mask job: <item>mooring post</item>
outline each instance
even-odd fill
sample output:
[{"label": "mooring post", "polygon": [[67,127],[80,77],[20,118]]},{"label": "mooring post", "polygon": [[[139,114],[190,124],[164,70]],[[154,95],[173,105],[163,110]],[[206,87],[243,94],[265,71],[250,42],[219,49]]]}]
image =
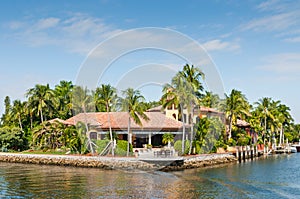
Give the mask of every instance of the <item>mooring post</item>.
[{"label": "mooring post", "polygon": [[245,158],[246,154],[244,146],[242,146],[243,156],[243,161],[247,160],[246,159],[246,156]]}]

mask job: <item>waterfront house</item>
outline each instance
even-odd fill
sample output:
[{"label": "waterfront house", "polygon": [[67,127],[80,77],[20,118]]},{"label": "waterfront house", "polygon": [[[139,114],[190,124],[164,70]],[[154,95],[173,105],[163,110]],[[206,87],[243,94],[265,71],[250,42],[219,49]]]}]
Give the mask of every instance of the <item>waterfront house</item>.
[{"label": "waterfront house", "polygon": [[[148,121],[141,119],[143,126],[137,125],[131,118],[131,126],[132,140],[133,147],[142,148],[146,144],[157,146],[162,146],[162,135],[166,133],[170,133],[175,135],[175,139],[181,139],[182,129],[183,125],[182,122],[169,118],[164,114],[159,111],[150,111],[145,113],[149,119]],[[109,131],[108,113],[104,112],[99,112],[95,113],[81,113],[65,121],[66,124],[71,125],[75,125],[79,122],[87,123],[89,127],[89,131],[88,133],[91,139],[104,139]],[[128,140],[128,126],[129,114],[126,112],[109,112],[110,120],[110,124],[112,131],[117,134],[119,139]]]}]

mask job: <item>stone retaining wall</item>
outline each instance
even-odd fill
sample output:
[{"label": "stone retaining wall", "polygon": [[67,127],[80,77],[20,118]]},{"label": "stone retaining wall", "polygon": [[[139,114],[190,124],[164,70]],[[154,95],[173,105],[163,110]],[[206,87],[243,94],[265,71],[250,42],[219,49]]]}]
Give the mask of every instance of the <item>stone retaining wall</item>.
[{"label": "stone retaining wall", "polygon": [[122,158],[114,157],[116,158],[109,157],[83,156],[61,155],[49,155],[27,154],[4,153],[0,153],[0,162],[23,163],[36,164],[53,165],[64,166],[85,167],[107,169],[127,169],[150,170],[173,171],[187,169],[198,168],[215,165],[227,163],[236,161],[236,159],[233,155],[227,154],[216,154],[195,156],[187,158],[176,160],[167,165],[162,166],[158,164],[146,162],[135,158]]},{"label": "stone retaining wall", "polygon": [[201,168],[211,166],[219,165],[228,163],[237,162],[237,161],[236,157],[230,154],[209,154],[207,155],[201,155],[193,157],[186,158],[181,162],[175,162],[172,164],[161,169],[163,171],[172,171],[188,169]]}]

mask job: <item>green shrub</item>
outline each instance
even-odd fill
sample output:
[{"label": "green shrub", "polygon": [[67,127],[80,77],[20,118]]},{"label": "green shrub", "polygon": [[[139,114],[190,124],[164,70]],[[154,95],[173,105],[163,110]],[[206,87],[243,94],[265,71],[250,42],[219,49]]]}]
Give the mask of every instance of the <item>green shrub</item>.
[{"label": "green shrub", "polygon": [[222,141],[221,142],[220,140],[216,142],[215,147],[218,148],[223,148],[225,151],[227,149],[227,145]]},{"label": "green shrub", "polygon": [[[128,141],[124,140],[118,140],[117,143],[117,147],[115,149],[115,154],[119,156],[126,156],[127,154],[127,147]],[[130,148],[129,149],[130,155],[132,154],[133,150],[132,144],[130,144]]]},{"label": "green shrub", "polygon": [[228,141],[228,145],[231,146],[236,146],[236,141],[232,138],[231,137]]},{"label": "green shrub", "polygon": [[190,146],[190,143],[187,139],[185,142],[185,147],[184,154],[182,154],[182,140],[177,140],[174,144],[174,148],[178,153],[179,155],[183,155],[188,154]]},{"label": "green shrub", "polygon": [[237,143],[238,141],[238,145],[243,146],[249,145],[250,144],[251,138],[251,137],[247,135],[245,136],[241,136],[239,137]]},{"label": "green shrub", "polygon": [[105,139],[103,140],[95,140],[95,142],[97,146],[96,151],[97,153],[101,153],[105,148],[109,142],[109,140]]}]

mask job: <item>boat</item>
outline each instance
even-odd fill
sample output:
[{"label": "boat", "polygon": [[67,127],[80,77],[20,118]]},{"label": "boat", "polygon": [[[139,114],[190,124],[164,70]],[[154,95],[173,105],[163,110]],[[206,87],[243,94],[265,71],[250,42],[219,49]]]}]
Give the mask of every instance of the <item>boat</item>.
[{"label": "boat", "polygon": [[290,146],[289,148],[291,153],[297,153],[297,148],[294,146]]},{"label": "boat", "polygon": [[295,144],[291,146],[294,147],[295,147],[298,153],[299,151],[300,153],[300,144]]}]

